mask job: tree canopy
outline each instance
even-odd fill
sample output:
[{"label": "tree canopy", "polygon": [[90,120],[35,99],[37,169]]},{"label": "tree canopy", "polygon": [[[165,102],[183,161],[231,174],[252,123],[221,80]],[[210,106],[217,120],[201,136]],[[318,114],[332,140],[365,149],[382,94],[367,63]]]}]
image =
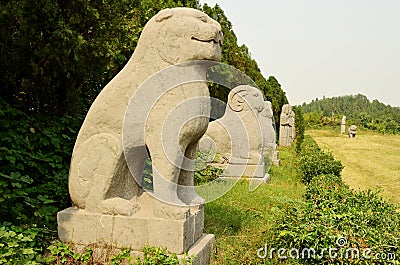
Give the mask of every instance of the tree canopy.
[{"label": "tree canopy", "polygon": [[[263,93],[265,95],[266,99],[272,102],[272,107],[274,114],[275,121],[279,122],[280,115],[282,106],[288,102],[285,93],[275,77],[271,76],[266,80],[262,74],[256,62],[252,57],[247,46],[243,44],[240,47],[237,42],[237,38],[232,28],[232,24],[225,15],[224,12],[217,3],[214,7],[210,7],[205,3],[202,10],[212,18],[221,24],[224,37],[224,42],[222,56],[222,62],[233,66],[248,75],[253,80]],[[211,90],[211,95],[225,101],[227,97],[227,90]]]},{"label": "tree canopy", "polygon": [[309,124],[318,124],[328,120],[325,118],[329,117],[341,120],[342,116],[344,115],[353,123],[364,128],[379,131],[385,133],[400,133],[400,109],[387,105],[376,100],[371,101],[364,95],[359,94],[357,95],[352,95],[337,97],[318,99],[318,98],[309,103],[310,104],[303,103],[302,110],[305,114],[305,117]]},{"label": "tree canopy", "polygon": [[[25,111],[40,113],[55,113],[59,115],[79,111],[85,113],[92,102],[101,90],[122,68],[133,52],[145,23],[161,9],[169,7],[183,6],[201,9],[215,19],[221,24],[225,38],[223,49],[222,61],[235,67],[249,75],[263,92],[268,100],[272,101],[275,114],[279,115],[282,102],[287,102],[285,94],[277,83],[266,81],[245,45],[239,46],[231,24],[220,7],[201,6],[197,0],[178,1],[174,0],[151,1],[125,0],[118,1],[100,0],[53,1],[49,0],[11,0],[0,2],[0,79],[1,97]],[[216,92],[214,96],[224,97]]]}]

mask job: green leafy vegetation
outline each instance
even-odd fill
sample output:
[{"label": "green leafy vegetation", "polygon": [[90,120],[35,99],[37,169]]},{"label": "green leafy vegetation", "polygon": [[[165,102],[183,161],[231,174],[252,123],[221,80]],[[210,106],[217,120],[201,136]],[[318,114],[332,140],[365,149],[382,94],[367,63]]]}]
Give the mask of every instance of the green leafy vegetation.
[{"label": "green leafy vegetation", "polygon": [[362,128],[378,131],[387,134],[400,134],[400,109],[382,103],[377,100],[370,101],[366,96],[359,94],[354,96],[353,95],[347,96],[329,98],[317,99],[308,104],[303,103],[302,108],[304,115],[304,117],[309,127],[317,128],[323,126],[339,126],[343,115],[345,115],[348,119],[347,124],[354,124]]},{"label": "green leafy vegetation", "polygon": [[[59,115],[78,112],[85,113],[102,88],[120,71],[135,49],[142,30],[147,21],[161,9],[182,6],[196,8],[202,10],[221,23],[225,38],[223,48],[222,61],[239,69],[251,77],[272,103],[277,119],[282,105],[288,101],[276,78],[271,77],[266,81],[252,56],[245,45],[239,46],[231,24],[220,7],[201,6],[197,0],[132,1],[128,0],[114,1],[109,0],[77,1],[55,1],[43,0],[37,1],[21,0],[12,0],[0,3],[0,41],[0,77],[1,97],[25,111],[40,113],[55,113]],[[215,90],[211,94],[226,101],[226,97]]]},{"label": "green leafy vegetation", "polygon": [[219,168],[217,168],[207,163],[210,157],[210,154],[201,152],[197,152],[196,157],[195,169],[194,178],[194,182],[195,186],[197,186],[205,184],[214,180],[223,175],[223,170]]},{"label": "green leafy vegetation", "polygon": [[[237,42],[237,38],[232,28],[232,24],[225,15],[224,12],[217,3],[213,8],[204,3],[202,10],[212,18],[221,24],[224,37],[224,44],[222,48],[222,57],[221,62],[233,66],[241,71],[251,78],[258,87],[263,93],[267,100],[271,101],[275,120],[279,124],[280,115],[282,106],[288,103],[285,93],[275,76],[271,76],[267,79],[262,75],[257,63],[251,56],[249,49],[243,43],[240,47]],[[220,86],[210,86],[210,94],[214,97],[226,102],[229,90],[221,88]]]},{"label": "green leafy vegetation", "polygon": [[160,10],[167,7],[186,6],[200,8],[197,0],[178,1],[171,0],[151,1],[136,1],[124,0],[118,1],[106,0],[78,1],[22,0],[0,1],[0,63],[0,78],[1,96],[13,104],[18,104],[22,110],[27,111],[54,113],[61,115],[67,113],[86,112],[91,103],[104,86],[119,72],[132,54],[137,44],[141,32],[146,22]]},{"label": "green leafy vegetation", "polygon": [[45,248],[45,241],[43,241],[44,237],[49,235],[46,230],[34,227],[22,226],[16,226],[8,224],[0,225],[0,264],[12,265],[41,264],[45,259],[41,255],[41,254]]},{"label": "green leafy vegetation", "polygon": [[211,264],[215,265],[224,264],[276,264],[276,260],[263,260],[257,257],[257,250],[264,246],[265,242],[269,242],[274,234],[273,228],[280,217],[285,213],[287,209],[304,203],[302,197],[306,189],[298,177],[297,170],[294,161],[296,154],[293,148],[284,148],[280,151],[281,167],[272,166],[270,172],[271,180],[271,184],[262,184],[253,192],[249,191],[249,187],[250,181],[241,179],[235,187],[222,197],[205,205],[205,232],[215,234],[216,238],[216,252]]},{"label": "green leafy vegetation", "polygon": [[61,264],[78,265],[83,264],[87,265],[102,264],[107,264],[116,265],[120,264],[141,265],[153,265],[157,264],[174,265],[182,264],[183,265],[190,264],[193,260],[194,257],[190,257],[186,254],[180,257],[173,253],[168,253],[167,248],[146,246],[142,248],[143,256],[134,258],[131,254],[131,250],[129,248],[119,249],[108,248],[103,246],[104,253],[99,257],[93,252],[92,248],[96,248],[96,246],[90,246],[79,252],[74,252],[71,246],[57,241],[52,244],[48,249],[50,253],[46,258],[46,264]]},{"label": "green leafy vegetation", "polygon": [[[275,236],[269,244],[283,248],[287,250],[296,249],[301,253],[305,249],[316,249],[316,255],[309,256],[297,258],[298,253],[294,252],[291,262],[296,261],[305,264],[323,263],[328,264],[376,264],[388,264],[400,255],[400,229],[400,215],[392,204],[385,202],[377,193],[370,190],[361,192],[352,190],[340,178],[341,165],[328,156],[314,157],[315,153],[323,153],[315,143],[309,139],[304,146],[307,151],[299,157],[301,179],[307,179],[308,186],[304,196],[305,204],[290,208],[282,217],[275,228]],[[315,160],[319,163],[310,163],[304,171],[302,163],[306,161],[303,156],[310,156],[308,161]],[[328,254],[328,248],[335,248],[332,253],[338,256]],[[324,164],[322,171],[320,163]],[[325,248],[325,253],[321,252]]]},{"label": "green leafy vegetation", "polygon": [[305,142],[305,145],[299,155],[297,161],[302,181],[306,184],[310,183],[314,177],[325,174],[331,174],[339,178],[340,178],[343,167],[342,163],[334,158],[332,154],[321,150],[312,138],[308,136]]},{"label": "green leafy vegetation", "polygon": [[295,114],[295,144],[296,152],[300,152],[301,151],[301,147],[303,143],[304,139],[305,129],[306,125],[301,108],[302,107],[294,106],[292,108]]},{"label": "green leafy vegetation", "polygon": [[41,224],[42,227],[55,228],[57,211],[70,205],[68,190],[68,173],[71,154],[77,131],[82,120],[80,116],[71,117],[67,116],[60,118],[45,116],[34,117],[26,115],[25,113],[10,106],[4,101],[0,99],[0,122],[2,130],[0,132],[0,202],[2,206],[0,210],[0,222],[11,222],[15,225],[30,225]]}]

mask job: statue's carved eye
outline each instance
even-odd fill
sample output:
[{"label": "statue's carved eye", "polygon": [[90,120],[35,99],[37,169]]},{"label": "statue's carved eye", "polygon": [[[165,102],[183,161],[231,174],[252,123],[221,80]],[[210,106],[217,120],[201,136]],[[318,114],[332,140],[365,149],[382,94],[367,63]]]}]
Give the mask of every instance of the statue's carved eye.
[{"label": "statue's carved eye", "polygon": [[205,23],[207,23],[207,17],[205,16],[200,16],[199,19],[200,20]]},{"label": "statue's carved eye", "polygon": [[259,95],[258,94],[254,94],[254,97],[258,97]]}]

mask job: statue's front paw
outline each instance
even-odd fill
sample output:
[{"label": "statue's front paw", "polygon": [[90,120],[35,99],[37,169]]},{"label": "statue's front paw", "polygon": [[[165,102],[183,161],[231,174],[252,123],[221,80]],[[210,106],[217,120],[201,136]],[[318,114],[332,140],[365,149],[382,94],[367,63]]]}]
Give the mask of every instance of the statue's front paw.
[{"label": "statue's front paw", "polygon": [[119,205],[114,208],[115,212],[116,215],[120,215],[131,216],[138,212],[140,210],[140,206],[136,203],[135,203],[128,201],[127,202],[125,205]]},{"label": "statue's front paw", "polygon": [[132,216],[140,210],[140,206],[135,202],[134,202],[120,198],[111,198],[113,199],[108,199],[102,202],[101,205],[101,212],[105,214],[116,215]]}]

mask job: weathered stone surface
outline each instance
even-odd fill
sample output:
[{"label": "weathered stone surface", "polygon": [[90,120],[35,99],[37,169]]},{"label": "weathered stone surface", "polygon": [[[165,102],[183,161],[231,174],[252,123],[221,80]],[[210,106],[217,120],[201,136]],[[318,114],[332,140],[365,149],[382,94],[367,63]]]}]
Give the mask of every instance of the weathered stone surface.
[{"label": "weathered stone surface", "polygon": [[[151,155],[153,166],[157,171],[154,182],[154,191],[164,200],[179,204],[185,199],[195,200],[191,193],[190,198],[178,199],[176,183],[192,183],[193,172],[181,172],[179,166],[175,162],[179,160],[166,156],[161,136],[166,115],[180,103],[196,97],[207,97],[209,94],[206,82],[178,86],[164,94],[151,109],[145,125],[145,132],[132,129],[131,133],[139,138],[144,138],[145,145],[135,148],[130,156],[135,166],[129,170],[126,163],[121,139],[124,117],[129,101],[141,84],[153,74],[173,64],[199,59],[220,61],[222,35],[220,25],[202,12],[187,8],[175,8],[161,11],[146,24],[134,53],[129,61],[121,71],[101,92],[92,105],[79,132],[72,155],[69,179],[69,191],[74,205],[83,210],[107,214],[133,215],[141,207],[136,200],[142,191],[135,181],[141,179],[147,147]],[[182,152],[187,156],[193,155],[198,140],[207,129],[210,104],[208,100],[198,100],[192,106],[194,118],[181,115],[178,123],[184,125],[180,130],[178,146],[172,146],[172,150],[179,150],[176,157]],[[145,108],[153,104],[145,95],[137,108]],[[206,76],[205,69],[198,69],[200,75]],[[149,97],[154,96],[152,91],[148,91]]]},{"label": "weathered stone surface", "polygon": [[291,108],[290,104],[286,104],[282,106],[282,110],[280,118],[280,124],[279,141],[279,145],[282,146],[290,146],[293,141],[295,137],[295,126],[294,128],[295,115]]},{"label": "weathered stone surface", "polygon": [[346,116],[343,116],[341,122],[341,134],[345,134],[346,132]]},{"label": "weathered stone surface", "polygon": [[268,156],[269,159],[271,159],[272,155],[276,148],[276,135],[273,118],[273,113],[272,109],[271,102],[267,101],[265,101],[263,110],[259,113],[259,117],[261,128],[263,143],[263,152],[264,156]]},{"label": "weathered stone surface", "polygon": [[111,215],[89,212],[85,210],[73,208],[69,208],[59,212],[57,216],[58,222],[58,231],[60,239],[64,242],[71,242],[75,244],[84,245],[95,244],[105,246],[111,246],[119,248],[129,247],[133,250],[140,250],[147,244],[166,247],[171,252],[181,254],[185,252],[203,235],[204,219],[204,209],[201,205],[196,213],[189,213],[185,219],[177,220],[171,220],[149,216],[147,212],[138,211],[134,216]]},{"label": "weathered stone surface", "polygon": [[275,123],[273,118],[273,114],[271,102],[265,101],[263,110],[260,114],[259,117],[262,130],[263,138],[263,153],[266,160],[266,169],[271,165],[278,165],[278,167],[280,163],[277,149],[276,136]]},{"label": "weathered stone surface", "polygon": [[101,215],[73,208],[67,208],[57,214],[58,230],[58,234],[61,241],[66,242],[73,242],[77,244],[86,245],[92,243],[101,244],[99,245],[110,243],[108,242],[113,242],[113,238],[114,216],[108,215]]},{"label": "weathered stone surface", "polygon": [[[206,71],[210,65],[200,65],[190,68],[172,65],[196,60],[219,61],[221,56],[222,34],[220,25],[201,11],[188,8],[175,8],[162,10],[148,22],[144,28],[134,53],[123,69],[103,89],[92,105],[79,132],[72,155],[69,178],[69,191],[74,206],[58,213],[58,230],[60,239],[79,245],[98,244],[119,247],[129,247],[137,251],[147,244],[158,246],[165,246],[170,252],[182,253],[190,249],[203,236],[204,220],[203,199],[195,193],[193,186],[193,176],[195,152],[198,141],[207,129],[210,106],[208,87],[206,81]],[[142,179],[144,164],[148,156],[147,149],[152,159],[154,196],[149,196],[150,192],[142,189],[139,184]],[[139,119],[129,120],[126,115],[130,111],[131,101],[137,99],[139,94],[139,104],[133,105],[135,115],[144,114]],[[167,76],[159,75],[157,80],[151,79],[166,69],[179,72],[180,76]],[[208,237],[203,247],[210,247],[213,240]],[[190,78],[199,82],[178,82]],[[200,253],[210,253],[211,250],[200,249]],[[202,259],[202,265],[209,262]],[[127,142],[123,140],[129,135]],[[143,91],[145,83],[147,90]]]},{"label": "weathered stone surface", "polygon": [[191,248],[188,252],[189,257],[190,256],[194,255],[195,256],[194,260],[192,264],[197,265],[208,264],[213,254],[214,247],[215,241],[215,236],[211,234],[204,234]]},{"label": "weathered stone surface", "polygon": [[210,123],[205,134],[199,143],[199,147],[202,152],[211,152],[215,154],[213,161],[214,165],[226,169],[225,176],[235,176],[264,177],[265,171],[264,167],[263,148],[263,138],[259,115],[265,105],[261,91],[259,89],[245,85],[235,87],[231,90],[228,96],[228,103],[224,115],[220,118]]},{"label": "weathered stone surface", "polygon": [[[190,264],[196,265],[200,265],[209,264],[210,260],[214,253],[215,247],[215,236],[211,234],[203,234],[189,249],[186,254],[190,257],[194,256],[194,261]],[[92,252],[92,262],[95,264],[110,264],[110,257],[118,255],[122,250],[121,248],[107,246],[101,245],[90,245]],[[87,245],[73,244],[70,246],[74,253],[78,253],[81,254],[85,253],[88,247]],[[143,260],[144,254],[143,252],[135,250],[130,250],[130,255],[135,261],[138,257]],[[185,259],[185,254],[178,254],[177,256],[180,261],[179,265],[180,264],[185,265],[189,264],[181,262]],[[124,265],[132,264],[130,262],[123,260],[118,264]]]},{"label": "weathered stone surface", "polygon": [[351,125],[348,130],[348,137],[351,138],[355,138],[356,136],[357,131],[357,127],[355,125]]}]

